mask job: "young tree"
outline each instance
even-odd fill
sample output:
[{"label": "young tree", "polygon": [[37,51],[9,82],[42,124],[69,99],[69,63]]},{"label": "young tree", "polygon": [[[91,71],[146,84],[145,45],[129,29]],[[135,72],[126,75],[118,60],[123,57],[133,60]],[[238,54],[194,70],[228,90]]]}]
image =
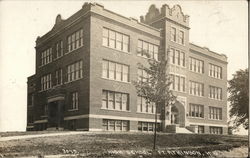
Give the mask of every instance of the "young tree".
[{"label": "young tree", "polygon": [[152,59],[148,59],[148,61],[149,67],[145,66],[140,63],[138,63],[138,68],[145,72],[147,72],[146,73],[148,77],[145,79],[139,79],[138,77],[138,80],[133,82],[137,91],[137,95],[140,96],[144,97],[146,100],[146,104],[149,104],[154,103],[156,107],[155,114],[154,136],[154,144],[153,148],[155,151],[156,141],[156,136],[157,116],[157,112],[170,103],[174,102],[176,98],[172,93],[170,89],[171,81],[170,77],[168,73],[166,73],[167,65],[167,60],[163,60],[157,61]]},{"label": "young tree", "polygon": [[233,74],[233,80],[232,78],[229,82],[229,86],[228,90],[230,94],[229,98],[228,99],[230,102],[230,106],[231,108],[229,112],[230,112],[230,117],[233,118],[231,117],[235,118],[233,122],[234,129],[240,126],[242,124],[245,129],[248,129],[249,127],[248,121],[249,115],[249,109],[248,111],[249,105],[249,80],[248,69],[244,69],[246,70],[240,70]]}]

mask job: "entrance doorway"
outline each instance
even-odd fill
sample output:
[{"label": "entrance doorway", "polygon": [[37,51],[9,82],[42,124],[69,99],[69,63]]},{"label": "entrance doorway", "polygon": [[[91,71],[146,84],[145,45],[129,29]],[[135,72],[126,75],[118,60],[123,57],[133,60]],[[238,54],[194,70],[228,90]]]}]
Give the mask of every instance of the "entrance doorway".
[{"label": "entrance doorway", "polygon": [[174,106],[171,108],[171,124],[179,124],[179,113],[178,109]]},{"label": "entrance doorway", "polygon": [[49,113],[48,112],[49,123],[49,127],[53,127],[58,128],[58,104],[56,101],[54,102],[49,103],[48,109]]},{"label": "entrance doorway", "polygon": [[58,101],[49,102],[48,107],[48,128],[56,130],[63,128],[63,104],[60,100]]}]

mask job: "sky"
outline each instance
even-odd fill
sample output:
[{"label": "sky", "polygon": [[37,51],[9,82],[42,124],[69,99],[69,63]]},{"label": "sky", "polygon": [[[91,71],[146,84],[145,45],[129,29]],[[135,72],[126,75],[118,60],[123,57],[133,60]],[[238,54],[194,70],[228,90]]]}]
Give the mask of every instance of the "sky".
[{"label": "sky", "polygon": [[[27,93],[27,77],[35,73],[35,41],[37,36],[41,36],[48,32],[54,25],[56,16],[60,13],[64,20],[79,10],[80,10],[85,1],[20,1],[12,1],[2,0],[0,3],[0,131],[24,131],[26,127]],[[105,8],[127,17],[133,17],[139,19],[140,15],[145,15],[150,5],[155,4],[159,9],[163,4],[167,4],[171,7],[176,4],[180,5],[184,14],[190,15],[190,37],[189,41],[203,47],[207,47],[212,51],[225,54],[228,58],[228,79],[232,79],[232,74],[239,69],[244,69],[248,67],[248,14],[247,1],[239,0],[229,0],[217,1],[213,0],[201,1],[190,1],[185,1],[98,1],[98,3],[103,4]]]}]

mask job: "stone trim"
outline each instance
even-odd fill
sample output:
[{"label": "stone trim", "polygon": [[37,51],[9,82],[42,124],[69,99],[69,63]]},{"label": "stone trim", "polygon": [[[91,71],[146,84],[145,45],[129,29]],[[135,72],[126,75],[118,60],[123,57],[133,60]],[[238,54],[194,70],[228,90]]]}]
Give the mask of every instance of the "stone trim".
[{"label": "stone trim", "polygon": [[[111,119],[122,120],[137,121],[152,122],[156,121],[155,120],[154,118],[152,119],[143,118],[133,117],[116,116],[108,115],[104,115],[88,114],[84,114],[86,115],[81,115],[73,116],[65,117],[64,120],[80,119],[85,118],[90,118],[105,119]],[[158,118],[157,121],[157,122],[161,122]]]},{"label": "stone trim", "polygon": [[228,125],[218,124],[204,123],[199,123],[189,122],[190,125],[194,125],[207,126],[213,126],[224,127],[228,127]]}]

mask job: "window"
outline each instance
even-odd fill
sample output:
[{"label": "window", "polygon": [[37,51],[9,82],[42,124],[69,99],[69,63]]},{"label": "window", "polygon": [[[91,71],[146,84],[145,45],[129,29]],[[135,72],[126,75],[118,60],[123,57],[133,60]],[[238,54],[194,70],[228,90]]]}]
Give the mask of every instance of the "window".
[{"label": "window", "polygon": [[71,110],[77,110],[78,108],[79,103],[79,99],[78,92],[73,92],[71,95],[72,99],[72,103],[70,109]]},{"label": "window", "polygon": [[124,111],[128,111],[129,109],[129,103],[128,94],[122,94],[122,110]]},{"label": "window", "polygon": [[62,56],[63,56],[63,41],[58,41],[60,42],[56,43],[56,58],[58,58]]},{"label": "window", "polygon": [[179,43],[183,45],[184,45],[184,31],[180,31],[179,34]]},{"label": "window", "polygon": [[[153,122],[143,122],[139,121],[138,124],[138,131],[144,131],[149,132],[154,131],[155,127],[155,123]],[[160,123],[157,123],[156,130],[159,131],[160,129]]]},{"label": "window", "polygon": [[28,94],[28,106],[30,107],[34,106],[34,94]]},{"label": "window", "polygon": [[113,92],[108,92],[108,109],[115,109],[115,93]]},{"label": "window", "polygon": [[171,79],[172,83],[170,87],[171,89],[176,91],[185,92],[185,77],[184,77],[177,75],[170,74]]},{"label": "window", "polygon": [[222,134],[222,127],[214,127],[213,126],[209,127],[210,129],[210,134]]},{"label": "window", "polygon": [[110,79],[114,80],[115,78],[115,63],[111,62],[109,62],[109,79]]},{"label": "window", "polygon": [[199,96],[204,96],[204,84],[202,83],[197,82],[193,81],[189,81],[189,94]]},{"label": "window", "polygon": [[[121,81],[122,81],[122,76],[125,76],[123,77],[127,78],[126,73],[125,75],[122,75],[123,71],[122,70],[122,65],[120,64],[116,64],[116,80]],[[128,72],[126,70],[123,72]],[[126,68],[125,67],[125,69],[126,69]]]},{"label": "window", "polygon": [[34,100],[35,102],[34,95],[35,94],[32,94],[31,97],[31,106],[34,106]]},{"label": "window", "polygon": [[200,74],[204,73],[204,61],[191,57],[189,59],[189,70],[194,71],[192,72],[202,73]]},{"label": "window", "polygon": [[171,48],[169,52],[169,56],[170,64],[178,65],[181,66],[185,67],[185,53],[180,51],[181,50],[176,50],[178,49]]},{"label": "window", "polygon": [[148,113],[155,113],[156,109],[155,103],[147,103],[145,98],[140,96],[137,96],[137,112]]},{"label": "window", "polygon": [[109,62],[105,60],[103,60],[102,65],[102,77],[104,78],[108,78],[109,76],[108,77],[109,72],[108,74],[109,70],[108,66],[109,68]]},{"label": "window", "polygon": [[72,64],[67,66],[67,82],[69,82],[77,80],[82,78],[83,77],[83,73],[82,70],[83,72],[82,65],[82,60],[80,61],[78,61]]},{"label": "window", "polygon": [[222,120],[222,108],[214,107],[209,107],[209,119],[218,120]]},{"label": "window", "polygon": [[68,53],[72,51],[81,47],[82,45],[83,47],[83,29],[81,29],[68,36],[67,41],[67,45]]},{"label": "window", "polygon": [[176,28],[172,27],[171,28],[171,41],[177,42],[176,41]]},{"label": "window", "polygon": [[115,120],[107,119],[103,119],[102,126],[103,126],[103,130],[106,131],[129,131],[129,121],[125,120]]},{"label": "window", "polygon": [[108,29],[105,29],[104,27],[102,34],[103,32],[102,36],[103,40],[102,38],[102,45],[104,46],[108,46],[109,42],[108,43],[109,38],[109,34],[108,31],[109,33]]},{"label": "window", "polygon": [[222,88],[217,87],[213,86],[209,86],[209,98],[213,99],[222,100]]},{"label": "window", "polygon": [[51,88],[52,88],[51,74],[48,74],[41,77],[41,91],[47,90]]},{"label": "window", "polygon": [[108,91],[104,91],[106,90],[102,91],[102,108],[108,108]]},{"label": "window", "polygon": [[59,69],[55,71],[55,78],[56,82],[55,85],[59,85],[63,84],[62,78],[63,79],[62,73],[62,69]]},{"label": "window", "polygon": [[119,50],[126,52],[129,52],[129,36],[106,28],[103,28],[103,34],[102,45],[108,47]]},{"label": "window", "polygon": [[170,50],[169,56],[170,62],[171,64],[175,64],[175,52],[173,51],[175,51],[172,47]]},{"label": "window", "polygon": [[192,117],[200,118],[204,118],[204,105],[195,104],[191,104],[190,102],[189,107],[189,116]]},{"label": "window", "polygon": [[47,49],[41,53],[41,66],[45,65],[51,62],[52,62],[52,48],[49,48]]},{"label": "window", "polygon": [[122,38],[123,36],[122,40],[123,38],[123,45],[122,50],[126,52],[129,52],[129,36],[123,35]]},{"label": "window", "polygon": [[153,59],[158,60],[158,52],[159,46],[152,44],[142,40],[138,40],[137,53],[138,56],[142,56],[144,57]]},{"label": "window", "polygon": [[119,110],[124,111],[128,111],[129,109],[129,94],[125,93],[109,91],[105,90],[103,90],[102,93],[102,108],[104,109]]},{"label": "window", "polygon": [[143,82],[147,82],[149,77],[149,76],[145,70],[139,68],[138,67],[137,72],[138,81]]},{"label": "window", "polygon": [[119,81],[128,82],[129,82],[129,66],[122,64],[117,63],[105,60],[103,60],[102,71],[102,77],[105,78],[106,78]]},{"label": "window", "polygon": [[220,79],[222,79],[222,67],[212,64],[209,64],[209,76]]},{"label": "window", "polygon": [[185,43],[184,31],[178,29],[178,31],[175,27],[171,27],[170,36],[170,40],[177,43],[184,45]]},{"label": "window", "polygon": [[204,133],[204,126],[198,126],[198,133],[200,134]]},{"label": "window", "polygon": [[[120,93],[115,93],[115,109],[118,110],[122,110],[122,94]],[[126,103],[127,103],[127,99],[124,99]],[[126,104],[125,106],[125,112],[126,110]]]}]

